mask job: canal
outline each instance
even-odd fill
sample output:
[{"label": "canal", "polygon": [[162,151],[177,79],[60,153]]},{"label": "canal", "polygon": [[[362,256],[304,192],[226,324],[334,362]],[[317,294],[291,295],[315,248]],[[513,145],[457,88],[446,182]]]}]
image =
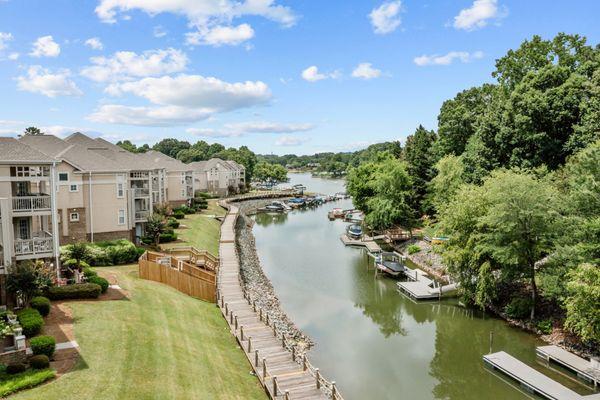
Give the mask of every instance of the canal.
[{"label": "canal", "polygon": [[[490,332],[494,332],[493,351],[503,350],[554,378],[545,367],[536,364],[534,347],[540,343],[536,337],[509,326],[502,321],[477,311],[462,308],[454,299],[416,304],[397,292],[394,280],[374,276],[373,268],[367,270],[368,258],[362,249],[344,247],[339,238],[347,224],[339,220],[332,222],[327,219],[327,211],[334,207],[352,208],[351,200],[343,200],[311,210],[300,210],[278,215],[260,214],[255,216],[254,232],[258,254],[265,273],[271,280],[284,309],[298,327],[317,343],[310,353],[311,362],[320,368],[326,378],[335,380],[346,399],[454,399],[458,400],[485,399],[524,399],[531,398],[484,367],[481,356],[490,351]],[[344,191],[344,181],[313,178],[308,174],[291,174],[291,184],[302,183],[311,191],[327,194]]]}]

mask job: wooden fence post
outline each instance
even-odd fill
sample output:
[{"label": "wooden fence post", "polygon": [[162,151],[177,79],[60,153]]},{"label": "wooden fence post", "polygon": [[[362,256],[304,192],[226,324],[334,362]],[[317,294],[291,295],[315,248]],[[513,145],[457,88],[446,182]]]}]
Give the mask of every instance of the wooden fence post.
[{"label": "wooden fence post", "polygon": [[274,397],[278,396],[278,389],[277,380],[277,376],[273,376],[273,395]]},{"label": "wooden fence post", "polygon": [[316,376],[316,385],[317,389],[320,389],[321,385],[320,378],[320,373],[319,368],[315,368]]},{"label": "wooden fence post", "polygon": [[240,337],[241,341],[244,341],[244,333],[243,326],[244,325],[240,326]]},{"label": "wooden fence post", "polygon": [[253,303],[253,311],[255,312],[257,311],[256,304],[256,300],[254,300]]},{"label": "wooden fence post", "polygon": [[289,394],[289,390],[285,390],[285,393],[284,400],[290,400]]},{"label": "wooden fence post", "polygon": [[267,373],[266,358],[262,358],[263,366],[263,383],[266,379]]},{"label": "wooden fence post", "polygon": [[248,337],[248,352],[250,355],[251,351],[251,337]]},{"label": "wooden fence post", "polygon": [[267,311],[266,316],[266,325],[269,326],[269,314]]},{"label": "wooden fence post", "polygon": [[255,367],[258,367],[259,363],[259,351],[257,350],[255,350]]},{"label": "wooden fence post", "polygon": [[303,371],[306,371],[307,369],[307,359],[306,354],[303,354]]},{"label": "wooden fence post", "polygon": [[259,319],[262,323],[263,318],[263,314],[262,309],[261,307],[259,310]]},{"label": "wooden fence post", "polygon": [[234,324],[233,323],[233,312],[231,311],[229,312],[230,320],[230,325]]},{"label": "wooden fence post", "polygon": [[236,314],[234,318],[235,324],[235,331],[237,331],[238,327],[238,318]]},{"label": "wooden fence post", "polygon": [[292,346],[292,359],[295,363],[296,359],[296,350],[295,346]]},{"label": "wooden fence post", "polygon": [[335,398],[337,394],[336,382],[334,381],[331,382],[332,386],[332,399],[336,400],[335,399]]},{"label": "wooden fence post", "polygon": [[228,315],[229,313],[228,307],[228,303],[225,303],[225,314]]}]

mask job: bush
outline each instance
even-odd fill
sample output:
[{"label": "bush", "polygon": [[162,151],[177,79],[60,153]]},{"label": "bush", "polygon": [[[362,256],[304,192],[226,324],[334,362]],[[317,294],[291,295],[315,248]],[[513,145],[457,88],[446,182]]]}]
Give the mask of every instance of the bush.
[{"label": "bush", "polygon": [[30,307],[37,310],[43,317],[47,316],[50,312],[51,305],[50,304],[50,300],[47,298],[42,296],[38,296],[33,298],[30,302]]},{"label": "bush", "polygon": [[75,299],[89,299],[98,298],[101,292],[102,288],[98,284],[92,283],[84,283],[82,284],[75,284],[63,286],[59,286],[51,287],[48,291],[48,297],[52,300]]},{"label": "bush", "polygon": [[87,279],[88,283],[98,284],[101,288],[101,292],[104,293],[106,292],[109,286],[109,282],[104,278],[96,275],[97,276],[92,276]]},{"label": "bush", "polygon": [[137,255],[136,256],[136,260],[138,259],[145,253],[146,249],[142,247],[136,247],[136,251]]},{"label": "bush", "polygon": [[177,219],[181,219],[185,218],[185,213],[183,211],[179,210],[173,212],[173,217]]},{"label": "bush", "polygon": [[178,228],[180,225],[180,223],[176,218],[170,217],[167,223],[167,226],[174,229]]},{"label": "bush", "polygon": [[409,245],[407,249],[409,255],[411,255],[417,253],[421,251],[421,249],[418,245],[414,244],[410,245]]},{"label": "bush", "polygon": [[39,336],[35,337],[30,340],[30,344],[32,351],[34,355],[45,355],[49,358],[51,358],[55,352],[56,342],[54,337],[45,335],[46,336]]},{"label": "bush", "polygon": [[[84,244],[87,248],[85,252],[85,259],[83,260],[86,264],[81,263],[85,267],[89,265],[94,266],[121,265],[136,262],[139,257],[137,247],[131,242],[127,240],[121,239],[120,240],[104,241],[91,244]],[[78,248],[73,245],[61,246],[61,260],[65,263],[73,259],[73,252],[80,252]]]},{"label": "bush", "polygon": [[141,242],[146,245],[152,245],[154,242],[152,237],[148,236],[145,236],[141,237]]},{"label": "bush", "polygon": [[530,315],[532,302],[530,298],[517,297],[511,300],[511,302],[506,306],[504,311],[510,318],[519,319],[523,319]]},{"label": "bush", "polygon": [[49,358],[47,355],[43,354],[33,355],[29,360],[30,367],[37,370],[49,368],[50,362],[49,363]]},{"label": "bush", "polygon": [[208,208],[208,204],[201,204],[196,206],[198,207],[196,208],[203,210],[207,209]]},{"label": "bush", "polygon": [[194,197],[197,199],[198,198],[209,199],[213,197],[213,195],[209,193],[205,192],[204,192],[197,190]]},{"label": "bush", "polygon": [[544,334],[548,334],[552,333],[553,328],[553,324],[551,319],[547,319],[545,320],[539,321],[536,326],[538,330],[542,332]]},{"label": "bush", "polygon": [[159,243],[166,243],[176,241],[178,238],[177,234],[173,232],[165,232],[160,235]]},{"label": "bush", "polygon": [[16,364],[11,364],[6,367],[6,373],[11,375],[20,373],[24,372],[27,368],[27,365],[26,365],[22,363],[14,363]]},{"label": "bush", "polygon": [[42,316],[38,310],[31,308],[25,308],[17,312],[17,317],[20,324],[23,329],[23,334],[28,337],[32,337],[40,333],[44,323]]}]

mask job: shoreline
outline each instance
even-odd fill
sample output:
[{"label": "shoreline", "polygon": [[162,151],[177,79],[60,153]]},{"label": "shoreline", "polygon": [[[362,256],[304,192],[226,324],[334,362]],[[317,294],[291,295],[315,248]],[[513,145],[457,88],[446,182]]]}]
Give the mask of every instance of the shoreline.
[{"label": "shoreline", "polygon": [[253,222],[247,215],[272,201],[271,199],[248,200],[235,203],[239,209],[239,217],[235,227],[236,233],[236,245],[240,267],[240,273],[244,290],[256,301],[257,305],[268,312],[271,320],[289,339],[289,346],[294,347],[297,354],[303,354],[315,345],[314,341],[301,331],[283,309],[280,301],[270,280],[264,273],[256,248],[254,235],[252,231]]}]

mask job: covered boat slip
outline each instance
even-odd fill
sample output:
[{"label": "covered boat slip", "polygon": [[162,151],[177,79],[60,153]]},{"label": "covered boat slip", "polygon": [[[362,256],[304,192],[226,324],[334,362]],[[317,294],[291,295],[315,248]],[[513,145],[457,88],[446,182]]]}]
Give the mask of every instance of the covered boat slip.
[{"label": "covered boat slip", "polygon": [[502,351],[483,356],[484,362],[491,367],[505,374],[518,382],[529,390],[547,399],[556,400],[600,400],[600,393],[589,395],[581,395],[564,386],[522,362],[505,352]]},{"label": "covered boat slip", "polygon": [[544,358],[548,362],[552,361],[572,371],[585,380],[591,383],[597,388],[600,384],[600,367],[592,365],[592,362],[578,356],[555,345],[550,345],[546,346],[541,346],[536,348],[536,354],[540,357]]}]

